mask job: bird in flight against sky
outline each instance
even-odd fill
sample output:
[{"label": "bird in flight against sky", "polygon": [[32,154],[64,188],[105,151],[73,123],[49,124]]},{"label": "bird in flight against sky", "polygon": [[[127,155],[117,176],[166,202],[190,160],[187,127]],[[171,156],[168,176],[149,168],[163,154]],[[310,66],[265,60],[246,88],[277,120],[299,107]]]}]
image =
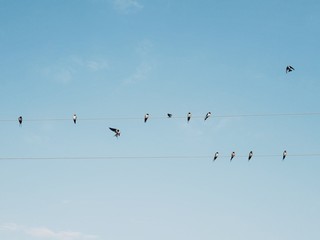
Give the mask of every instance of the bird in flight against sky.
[{"label": "bird in flight against sky", "polygon": [[253,152],[251,151],[249,152],[248,161],[251,160],[252,156],[253,156]]},{"label": "bird in flight against sky", "polygon": [[22,116],[19,116],[18,119],[20,127],[22,124],[23,119]]},{"label": "bird in flight against sky", "polygon": [[286,68],[286,73],[290,72],[294,70],[295,70],[292,66],[288,65]]},{"label": "bird in flight against sky", "polygon": [[205,117],[204,120],[204,121],[208,119],[211,115],[211,112],[208,112]]},{"label": "bird in flight against sky", "polygon": [[231,154],[230,163],[232,160],[235,156],[235,152],[233,151]]},{"label": "bird in flight against sky", "polygon": [[73,116],[73,121],[75,125],[77,120],[77,115],[75,113]]},{"label": "bird in flight against sky", "polygon": [[283,161],[286,157],[287,153],[286,149],[283,153],[283,157],[282,159]]},{"label": "bird in flight against sky", "polygon": [[145,124],[146,123],[149,117],[149,116],[148,112],[146,115],[145,113],[144,119]]},{"label": "bird in flight against sky", "polygon": [[168,118],[171,118],[172,116],[172,114],[171,113],[167,113]]},{"label": "bird in flight against sky", "polygon": [[214,161],[218,158],[219,153],[217,151],[214,156],[213,162]]},{"label": "bird in flight against sky", "polygon": [[118,138],[119,135],[120,137],[120,130],[118,129],[109,127],[109,129],[115,133],[115,135],[114,136]]},{"label": "bird in flight against sky", "polygon": [[192,115],[190,111],[187,115],[187,122],[189,122],[191,118],[191,114]]}]

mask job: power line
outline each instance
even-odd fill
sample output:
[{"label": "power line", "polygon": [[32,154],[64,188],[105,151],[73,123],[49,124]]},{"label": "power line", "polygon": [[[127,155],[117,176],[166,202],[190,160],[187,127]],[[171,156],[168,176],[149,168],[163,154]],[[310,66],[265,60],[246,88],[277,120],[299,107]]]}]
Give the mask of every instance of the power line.
[{"label": "power line", "polygon": [[[301,113],[266,113],[244,114],[228,114],[222,115],[216,114],[212,114],[210,118],[231,118],[252,117],[279,117],[290,116],[294,117],[303,116],[316,116],[320,115],[320,112],[303,112]],[[140,117],[129,117],[131,116],[125,117],[92,117],[84,118],[78,117],[77,121],[95,121],[118,120],[139,120],[143,119],[143,115]],[[68,118],[23,118],[23,121],[30,122],[53,121],[71,121],[72,117]],[[168,119],[168,117],[166,116],[154,116],[150,115],[150,119]],[[13,122],[17,121],[17,119],[0,119],[0,122]],[[169,118],[176,119],[186,119],[186,116],[173,116]],[[202,119],[203,119],[205,115],[202,116],[198,115],[196,116],[192,116],[192,119],[196,118],[197,119],[201,118]]]},{"label": "power line", "polygon": [[[192,156],[188,155],[165,155],[161,156],[67,156],[45,157],[0,157],[0,160],[102,160],[123,159],[213,159],[213,155],[196,155]],[[277,158],[282,159],[282,154],[257,154],[259,155],[253,155],[251,162],[256,158]],[[292,157],[320,157],[320,153],[312,153],[310,154],[293,154],[287,155],[286,159]],[[236,155],[234,159],[241,158],[248,158],[248,155]],[[222,159],[226,158],[229,159],[231,155],[220,155],[217,160],[222,158]]]}]

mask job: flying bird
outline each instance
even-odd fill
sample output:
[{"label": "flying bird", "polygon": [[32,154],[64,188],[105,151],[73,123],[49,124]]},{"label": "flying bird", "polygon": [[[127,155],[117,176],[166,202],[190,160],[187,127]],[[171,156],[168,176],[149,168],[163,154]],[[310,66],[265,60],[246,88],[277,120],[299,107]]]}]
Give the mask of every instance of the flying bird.
[{"label": "flying bird", "polygon": [[109,129],[115,133],[115,135],[114,136],[118,138],[120,135],[120,130],[118,129],[109,127]]},{"label": "flying bird", "polygon": [[22,116],[19,116],[18,118],[19,126],[23,125],[22,124],[23,119]]},{"label": "flying bird", "polygon": [[187,117],[187,122],[189,122],[191,118],[192,115],[191,112],[188,112]]},{"label": "flying bird", "polygon": [[290,72],[294,70],[295,70],[292,66],[288,65],[286,68],[286,73]]},{"label": "flying bird", "polygon": [[253,152],[251,151],[249,152],[248,161],[251,160],[252,156],[253,156]]},{"label": "flying bird", "polygon": [[204,120],[204,121],[208,119],[211,115],[211,112],[208,112],[205,117]]},{"label": "flying bird", "polygon": [[287,153],[286,149],[283,153],[283,156],[282,160],[284,160],[287,154]]},{"label": "flying bird", "polygon": [[233,151],[231,154],[230,163],[232,160],[235,156],[235,152]]},{"label": "flying bird", "polygon": [[171,113],[167,113],[168,118],[171,118],[172,116],[172,114]]},{"label": "flying bird", "polygon": [[73,116],[73,121],[75,125],[77,120],[77,115],[75,113]]},{"label": "flying bird", "polygon": [[216,152],[214,156],[213,162],[214,161],[218,158],[219,152]]},{"label": "flying bird", "polygon": [[149,117],[149,116],[148,112],[146,115],[145,113],[144,119],[145,124],[146,123]]}]

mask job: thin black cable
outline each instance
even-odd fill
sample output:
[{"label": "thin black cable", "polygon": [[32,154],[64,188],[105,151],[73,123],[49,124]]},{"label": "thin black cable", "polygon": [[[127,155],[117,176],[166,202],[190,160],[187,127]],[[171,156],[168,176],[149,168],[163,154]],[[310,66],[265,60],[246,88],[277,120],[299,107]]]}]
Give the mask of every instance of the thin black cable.
[{"label": "thin black cable", "polygon": [[[230,118],[251,117],[271,117],[292,116],[315,116],[320,115],[320,112],[306,112],[304,113],[264,113],[258,114],[260,113],[254,114],[238,114],[222,115],[218,115],[212,114],[210,118]],[[138,120],[143,119],[143,115],[140,117],[93,117],[83,118],[79,117],[78,116],[77,121],[95,121],[116,120]],[[68,118],[23,118],[23,121],[30,122],[51,121],[71,121],[72,117]],[[166,116],[154,116],[150,115],[150,119],[170,119]],[[11,122],[18,121],[17,119],[0,119],[0,122]],[[186,119],[186,116],[172,116],[171,119],[181,119]],[[203,116],[197,116],[199,115],[195,116],[192,116],[192,119],[204,118],[204,114]]]},{"label": "thin black cable", "polygon": [[[68,156],[46,157],[0,157],[0,160],[100,160],[123,159],[201,159],[213,159],[213,155],[208,156],[200,155],[193,156],[179,155],[171,155],[173,156],[166,155],[161,156]],[[313,153],[309,154],[288,154],[285,159],[292,157],[320,157],[320,153]],[[282,154],[263,154],[259,155],[253,155],[251,162],[256,158],[269,158],[273,157],[282,158]],[[222,158],[222,159],[226,158],[229,159],[231,155],[219,155],[217,161]],[[248,155],[236,155],[234,158],[235,161],[238,158],[248,158]]]}]

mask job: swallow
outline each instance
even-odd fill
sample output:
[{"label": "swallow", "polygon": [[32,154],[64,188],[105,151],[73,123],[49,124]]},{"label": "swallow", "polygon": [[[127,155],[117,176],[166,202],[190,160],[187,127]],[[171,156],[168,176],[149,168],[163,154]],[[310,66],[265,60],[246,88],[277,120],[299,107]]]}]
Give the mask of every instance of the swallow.
[{"label": "swallow", "polygon": [[286,68],[286,73],[290,72],[294,70],[295,70],[292,66],[288,65]]},{"label": "swallow", "polygon": [[73,121],[75,125],[77,120],[77,115],[75,113],[73,116]]},{"label": "swallow", "polygon": [[171,113],[167,113],[168,118],[171,118],[172,116],[172,114]]},{"label": "swallow", "polygon": [[249,153],[248,160],[249,162],[252,157],[253,155],[253,152],[251,150]]},{"label": "swallow", "polygon": [[211,112],[208,112],[205,117],[204,120],[204,121],[208,119],[211,115]]},{"label": "swallow", "polygon": [[219,152],[216,152],[214,156],[213,161],[214,161],[218,158]]},{"label": "swallow", "polygon": [[192,115],[191,112],[188,112],[187,117],[187,122],[189,122],[191,118]]},{"label": "swallow", "polygon": [[148,112],[146,115],[145,113],[144,119],[145,124],[146,123],[149,117],[149,116]]},{"label": "swallow", "polygon": [[233,151],[231,154],[230,163],[232,160],[235,156],[235,152]]},{"label": "swallow", "polygon": [[22,116],[19,116],[18,118],[19,126],[23,125],[22,124],[23,119]]},{"label": "swallow", "polygon": [[287,153],[286,149],[283,153],[283,156],[282,160],[284,160],[287,154]]},{"label": "swallow", "polygon": [[114,136],[118,138],[119,135],[120,137],[120,130],[118,129],[109,127],[109,129],[115,133],[115,135]]}]

